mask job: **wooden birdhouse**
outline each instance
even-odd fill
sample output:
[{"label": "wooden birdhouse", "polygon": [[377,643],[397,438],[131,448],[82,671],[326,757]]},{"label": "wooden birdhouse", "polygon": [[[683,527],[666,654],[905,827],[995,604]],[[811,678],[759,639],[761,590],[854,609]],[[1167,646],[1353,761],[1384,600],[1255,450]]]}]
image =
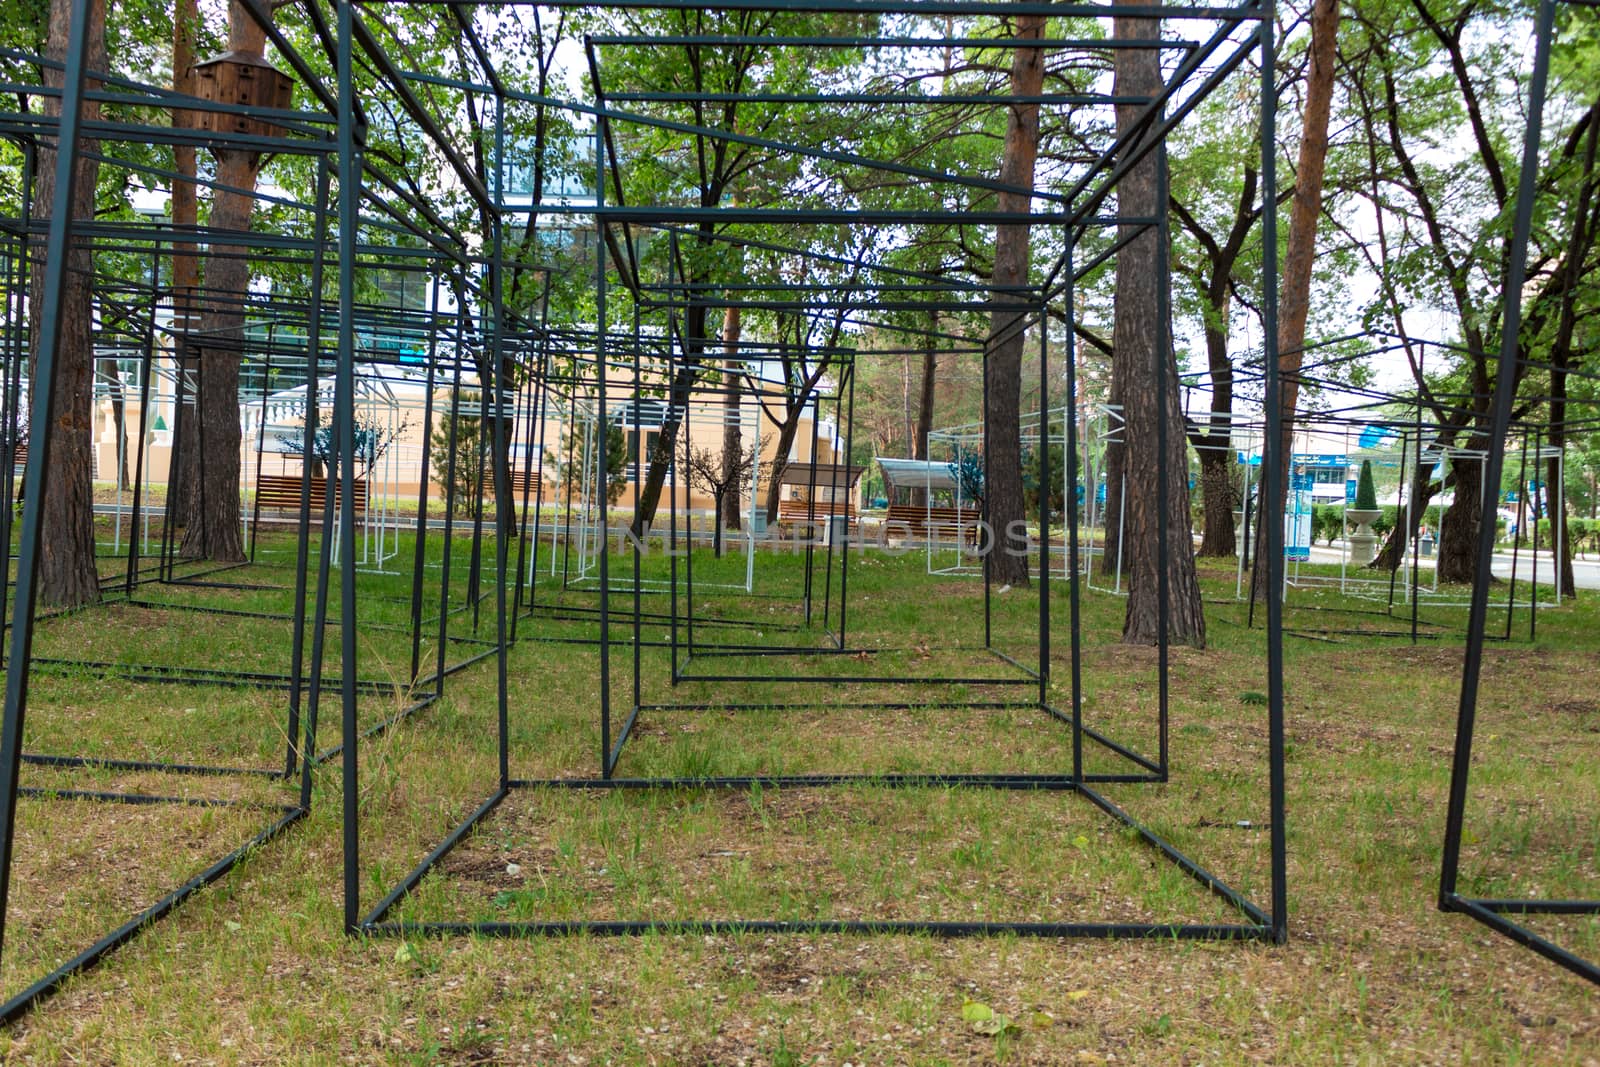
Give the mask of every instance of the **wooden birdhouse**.
[{"label": "wooden birdhouse", "polygon": [[[292,103],[293,83],[290,77],[269,64],[261,55],[249,52],[230,51],[198,64],[193,68],[196,95],[208,101],[245,108],[288,109]],[[230,135],[277,136],[283,131],[277,124],[237,112],[223,110],[193,112],[194,126],[226,137]]]}]

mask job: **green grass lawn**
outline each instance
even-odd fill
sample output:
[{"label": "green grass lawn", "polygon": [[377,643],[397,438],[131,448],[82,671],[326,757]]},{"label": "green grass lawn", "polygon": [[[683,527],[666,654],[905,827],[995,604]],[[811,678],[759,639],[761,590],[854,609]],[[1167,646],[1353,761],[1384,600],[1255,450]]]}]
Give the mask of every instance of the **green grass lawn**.
[{"label": "green grass lawn", "polygon": [[[339,761],[319,768],[311,817],[0,1036],[7,1062],[607,1063],[1592,1062],[1600,1055],[1600,1001],[1592,988],[1464,917],[1434,910],[1465,610],[1429,604],[1418,644],[1370,631],[1410,629],[1404,605],[1295,589],[1286,612],[1291,941],[1287,946],[821,935],[543,939],[349,939],[342,934]],[[706,919],[1239,922],[1238,915],[1078,795],[885,787],[863,784],[831,790],[516,791],[395,910],[398,920]],[[979,581],[926,575],[922,554],[852,553],[842,620],[839,559],[816,555],[808,620],[802,554],[763,553],[747,595],[742,557],[695,552],[693,651],[679,626],[681,681],[671,684],[671,628],[649,617],[636,655],[627,616],[613,621],[613,725],[639,696],[645,710],[617,768],[620,776],[962,772],[1066,773],[1072,765],[1071,731],[1033,706],[1041,612],[1037,586],[994,595],[991,641],[1017,664],[987,652]],[[1479,896],[1600,896],[1600,613],[1589,596],[1541,617],[1535,646],[1519,610],[1512,642],[1491,644],[1486,659],[1462,890]],[[12,911],[0,973],[7,995],[262,827],[296,787],[271,781],[28,766],[24,784],[45,789],[121,789],[240,801],[227,809],[28,799],[21,806]],[[1232,598],[1232,567],[1206,570],[1208,649],[1171,652],[1171,782],[1106,786],[1107,796],[1262,905],[1268,891],[1264,634]],[[281,763],[288,735],[284,692],[129,681],[106,669],[59,666],[33,680],[28,751],[267,767]],[[491,792],[496,782],[494,659],[447,677],[442,701],[360,747],[363,912]],[[250,588],[150,584],[134,598],[40,623],[41,657],[280,674],[289,670],[293,546],[277,536],[227,581]],[[599,658],[593,588],[563,588],[542,556],[537,615],[520,619],[508,677],[511,775],[533,779],[595,776],[601,752]],[[1154,755],[1159,676],[1155,651],[1120,645],[1122,601],[1085,592],[1080,646],[1085,721],[1130,748]],[[387,573],[360,576],[356,675],[400,690],[361,697],[363,727],[403,707],[411,674],[410,541]],[[491,597],[473,610],[470,558],[456,545],[443,638],[448,663],[479,653],[495,631]],[[1069,709],[1072,647],[1066,584],[1051,585],[1049,703]],[[438,654],[442,543],[428,543],[421,663]],[[1600,958],[1600,922],[1549,916],[1537,928],[1580,952]],[[642,609],[667,614],[671,560],[652,554],[639,573]],[[613,609],[632,609],[633,563],[612,557]],[[1134,769],[1107,748],[1087,746],[1086,769],[1109,774]],[[321,707],[319,748],[341,741],[337,696]],[[336,628],[329,630],[327,671],[341,670]],[[982,1003],[1016,1024],[971,1019]],[[848,652],[828,649],[843,622]]]}]

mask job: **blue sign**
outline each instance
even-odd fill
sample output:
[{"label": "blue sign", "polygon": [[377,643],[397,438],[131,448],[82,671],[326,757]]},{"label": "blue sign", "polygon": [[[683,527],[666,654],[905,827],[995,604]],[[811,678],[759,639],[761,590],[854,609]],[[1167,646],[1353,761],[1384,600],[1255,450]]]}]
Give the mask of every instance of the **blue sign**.
[{"label": "blue sign", "polygon": [[1359,436],[1358,444],[1361,449],[1374,449],[1395,436],[1394,431],[1387,427],[1379,425],[1369,425],[1364,427]]}]

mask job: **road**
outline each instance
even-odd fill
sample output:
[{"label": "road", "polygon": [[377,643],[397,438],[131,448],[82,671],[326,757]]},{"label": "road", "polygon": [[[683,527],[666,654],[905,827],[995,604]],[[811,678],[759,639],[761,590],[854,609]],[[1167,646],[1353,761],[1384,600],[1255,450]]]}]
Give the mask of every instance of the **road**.
[{"label": "road", "polygon": [[[1580,559],[1574,560],[1574,581],[1578,589],[1600,589],[1600,559]],[[1529,550],[1523,549],[1516,558],[1515,575],[1519,583],[1535,578],[1535,563]],[[1493,573],[1497,578],[1510,579],[1513,573],[1513,555],[1509,552],[1499,552],[1494,555]],[[1338,564],[1341,558],[1340,548],[1318,545],[1312,549],[1312,562]],[[1542,550],[1538,553],[1537,576],[1541,582],[1549,583],[1553,575],[1553,553]],[[1433,569],[1434,560],[1423,557],[1419,562],[1424,575]]]}]

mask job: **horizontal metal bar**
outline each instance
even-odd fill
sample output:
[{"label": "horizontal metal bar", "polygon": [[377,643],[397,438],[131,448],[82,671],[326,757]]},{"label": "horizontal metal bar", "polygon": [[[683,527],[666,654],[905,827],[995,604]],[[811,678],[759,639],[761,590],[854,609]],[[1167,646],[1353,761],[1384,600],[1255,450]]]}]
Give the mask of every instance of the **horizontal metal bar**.
[{"label": "horizontal metal bar", "polygon": [[[717,10],[810,13],[859,13],[945,15],[991,15],[1004,18],[1033,15],[1066,18],[1096,18],[1232,20],[1258,21],[1268,17],[1255,2],[1237,6],[1157,5],[1122,3],[1053,3],[1040,0],[788,0],[717,0]],[[534,4],[551,8],[592,8],[593,0],[402,0],[409,4],[456,6],[530,6]],[[615,9],[704,11],[702,0],[607,0],[606,6]]]},{"label": "horizontal metal bar", "polygon": [[831,788],[856,786],[874,788],[968,788],[1022,791],[1075,791],[1080,784],[1069,775],[1020,774],[825,774],[767,775],[706,777],[513,779],[508,785],[514,789],[634,790],[671,789]]},{"label": "horizontal metal bar", "polygon": [[[333,150],[331,141],[315,138],[296,138],[234,133],[223,136],[181,127],[96,120],[82,122],[81,131],[84,136],[101,141],[189,146],[200,148],[218,147],[249,152],[313,155],[330,154]],[[53,139],[56,122],[34,113],[0,111],[0,130]]]},{"label": "horizontal metal bar", "polygon": [[1034,700],[950,702],[932,700],[908,701],[852,701],[847,705],[820,705],[814,702],[782,703],[761,703],[757,702],[650,704],[641,705],[641,710],[664,712],[772,712],[777,711],[824,710],[976,710],[1029,709],[1037,706]]},{"label": "horizontal metal bar", "polygon": [[[768,46],[776,48],[918,48],[937,49],[952,48],[1021,51],[1047,49],[1104,49],[1181,50],[1198,48],[1200,42],[1161,37],[1053,38],[933,37],[859,36],[716,35],[671,34],[667,35],[593,35],[586,40],[599,47],[630,46],[649,47],[722,46]],[[800,102],[816,102],[800,93]],[[613,94],[606,92],[607,99],[614,99]]]},{"label": "horizontal metal bar", "polygon": [[584,936],[732,936],[756,934],[843,935],[919,935],[946,938],[1006,936],[1065,939],[1225,941],[1271,940],[1269,928],[1236,924],[1119,923],[1072,922],[1050,923],[1008,922],[949,922],[910,920],[731,920],[575,921],[392,923],[363,925],[362,933],[378,937],[460,937],[518,938]]},{"label": "horizontal metal bar", "polygon": [[[1166,781],[1165,772],[1159,763],[1116,741],[1088,724],[1080,724],[1080,728],[1085,736],[1118,755],[1157,775],[1159,780]],[[1046,713],[1062,723],[1070,725],[1073,721],[1073,716],[1049,704],[1042,705]]]},{"label": "horizontal metal bar", "polygon": [[1571,972],[1593,983],[1600,984],[1600,966],[1579,956],[1524,927],[1505,918],[1497,911],[1485,906],[1476,900],[1452,893],[1441,902],[1442,910],[1459,912],[1468,915],[1491,929],[1532,950]]},{"label": "horizontal metal bar", "polygon": [[162,918],[200,890],[221,878],[257,849],[277,837],[307,814],[306,809],[297,807],[291,812],[127,922],[109,933],[86,949],[0,1005],[0,1023],[9,1023],[31,1009],[37,1002],[57,989],[68,979],[93,967],[107,955],[136,936],[146,927]]},{"label": "horizontal metal bar", "polygon": [[21,758],[25,763],[38,766],[94,768],[124,771],[159,772],[189,776],[249,776],[280,780],[287,777],[282,769],[219,766],[64,755],[24,753]]},{"label": "horizontal metal bar", "polygon": [[[289,689],[292,680],[290,675],[231,671],[218,668],[186,668],[163,665],[127,664],[36,657],[31,660],[31,666],[52,668],[63,674],[81,671],[94,672],[103,677],[115,677],[144,683],[275,689]],[[402,687],[387,680],[357,679],[356,684],[365,694],[392,695],[402,691]],[[327,679],[324,684],[330,686],[340,685],[340,679]],[[302,683],[303,689],[310,683]]]},{"label": "horizontal metal bar", "polygon": [[[367,727],[360,733],[359,738],[363,740],[378,736],[399,723],[430,706],[438,700],[438,693],[430,693],[412,702],[393,715]],[[319,766],[343,752],[344,744],[340,743],[317,754],[312,761],[313,766]],[[325,681],[323,685],[327,688],[335,688],[335,683]],[[453,673],[452,669],[447,668],[446,675]]]},{"label": "horizontal metal bar", "polygon": [[[777,675],[695,675],[684,672],[679,675],[679,680],[684,681],[727,683],[732,682],[765,683],[789,685],[822,684],[939,685],[1035,686],[1037,680],[1024,678],[948,677],[866,676],[804,676],[800,677]],[[797,649],[795,655],[809,654],[810,650]]]},{"label": "horizontal metal bar", "polygon": [[274,810],[284,813],[296,811],[296,806],[271,804],[224,798],[175,796],[68,789],[55,789],[35,787],[25,787],[18,790],[19,795],[40,800],[81,800],[137,806],[176,805],[209,808],[240,808]]},{"label": "horizontal metal bar", "polygon": [[632,732],[638,720],[642,707],[637,705],[629,713],[618,732],[618,735],[610,751],[605,757],[604,768],[607,774],[614,770],[618,764],[624,747]]},{"label": "horizontal metal bar", "polygon": [[720,223],[818,223],[904,225],[921,223],[958,222],[973,224],[1056,224],[1083,220],[1072,212],[1013,212],[994,210],[945,210],[933,211],[819,208],[814,209],[662,206],[638,207],[631,206],[567,208],[552,205],[541,210],[550,214],[596,214],[605,222],[649,223],[654,222],[714,221]]},{"label": "horizontal metal bar", "polygon": [[1600,900],[1554,900],[1477,898],[1461,897],[1478,906],[1497,913],[1577,915],[1600,914]]},{"label": "horizontal metal bar", "polygon": [[364,927],[379,923],[390,910],[414,889],[434,866],[485,817],[492,812],[509,793],[507,788],[501,787],[454,829],[376,905],[360,923]]},{"label": "horizontal metal bar", "polygon": [[1134,818],[1122,808],[1089,786],[1083,784],[1078,791],[1106,812],[1133,830],[1149,845],[1159,851],[1188,875],[1218,897],[1245,914],[1256,923],[1265,928],[1271,928],[1272,924],[1266,913],[1226,883],[1197,864],[1186,855]]},{"label": "horizontal metal bar", "polygon": [[1030,104],[1105,105],[1143,105],[1151,101],[1149,96],[1084,93],[1001,94],[913,93],[753,93],[627,92],[608,91],[607,99],[614,103],[762,103],[928,105],[972,105],[993,104],[1007,106]]}]

